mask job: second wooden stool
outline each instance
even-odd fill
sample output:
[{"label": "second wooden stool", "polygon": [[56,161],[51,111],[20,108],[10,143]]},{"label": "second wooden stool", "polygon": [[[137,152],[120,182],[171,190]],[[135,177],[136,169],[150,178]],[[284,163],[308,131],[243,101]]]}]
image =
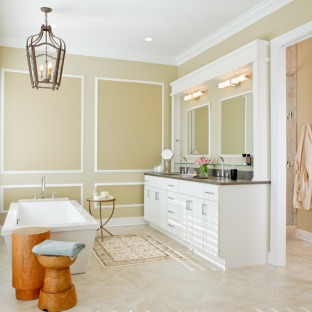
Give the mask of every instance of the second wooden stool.
[{"label": "second wooden stool", "polygon": [[70,267],[75,261],[77,257],[72,260],[67,256],[49,256],[37,255],[39,263],[45,268],[45,276],[42,288],[41,287],[38,304],[38,308],[42,310],[46,310],[52,312],[67,310],[73,307],[77,304],[77,299],[75,287],[71,279]]}]

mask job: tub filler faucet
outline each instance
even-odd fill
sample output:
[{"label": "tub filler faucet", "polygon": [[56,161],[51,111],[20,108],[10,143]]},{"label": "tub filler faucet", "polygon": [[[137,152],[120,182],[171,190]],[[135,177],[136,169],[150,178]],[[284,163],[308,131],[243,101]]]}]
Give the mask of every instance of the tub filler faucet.
[{"label": "tub filler faucet", "polygon": [[42,176],[41,189],[41,198],[44,199],[45,185],[45,176]]}]

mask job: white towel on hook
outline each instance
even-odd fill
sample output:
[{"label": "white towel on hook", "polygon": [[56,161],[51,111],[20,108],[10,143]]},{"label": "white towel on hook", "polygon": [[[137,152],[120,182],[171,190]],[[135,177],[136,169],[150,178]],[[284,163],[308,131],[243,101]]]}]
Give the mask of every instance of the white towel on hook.
[{"label": "white towel on hook", "polygon": [[312,207],[312,128],[310,124],[304,124],[302,127],[302,132],[301,137],[299,141],[295,162],[295,174],[294,189],[293,204],[295,208],[303,208],[309,211]]}]

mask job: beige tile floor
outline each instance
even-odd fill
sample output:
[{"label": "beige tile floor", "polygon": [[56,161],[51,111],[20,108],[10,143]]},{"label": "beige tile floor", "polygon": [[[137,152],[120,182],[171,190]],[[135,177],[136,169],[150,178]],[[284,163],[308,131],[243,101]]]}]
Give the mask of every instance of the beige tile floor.
[{"label": "beige tile floor", "polygon": [[[172,240],[149,226],[142,225],[133,227],[122,227],[110,228],[114,234],[127,233],[148,233],[162,241],[170,247],[182,253],[186,259],[182,261],[176,261],[107,269],[103,269],[98,262],[92,255],[87,273],[71,276],[76,287],[78,304],[68,311],[77,312],[161,312],[182,311],[191,312],[195,311],[210,312],[244,311],[265,312],[312,312],[312,244],[304,241],[293,239],[287,241],[287,266],[278,268],[268,265],[264,265],[225,271],[218,269],[192,254],[188,249]],[[11,284],[11,269],[2,237],[0,243],[0,311],[7,312],[22,312],[40,311],[37,307],[37,300],[27,301],[20,301],[15,299],[15,291]]]}]

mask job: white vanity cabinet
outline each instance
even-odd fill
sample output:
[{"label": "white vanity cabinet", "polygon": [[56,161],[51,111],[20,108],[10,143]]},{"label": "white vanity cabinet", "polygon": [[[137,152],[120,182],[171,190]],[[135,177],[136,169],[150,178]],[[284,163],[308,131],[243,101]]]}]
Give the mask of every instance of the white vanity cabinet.
[{"label": "white vanity cabinet", "polygon": [[164,188],[164,178],[160,178],[151,176],[145,176],[144,201],[144,219],[157,226],[163,229],[167,229],[167,207],[166,209],[167,203],[167,192]]},{"label": "white vanity cabinet", "polygon": [[232,183],[228,181],[217,183],[196,182],[184,179],[175,179],[145,175],[145,189],[144,218],[151,224],[189,247],[195,252],[203,256],[208,260],[225,269],[263,264],[267,263],[268,245],[268,218],[269,196],[269,184],[265,182],[261,183]]}]

